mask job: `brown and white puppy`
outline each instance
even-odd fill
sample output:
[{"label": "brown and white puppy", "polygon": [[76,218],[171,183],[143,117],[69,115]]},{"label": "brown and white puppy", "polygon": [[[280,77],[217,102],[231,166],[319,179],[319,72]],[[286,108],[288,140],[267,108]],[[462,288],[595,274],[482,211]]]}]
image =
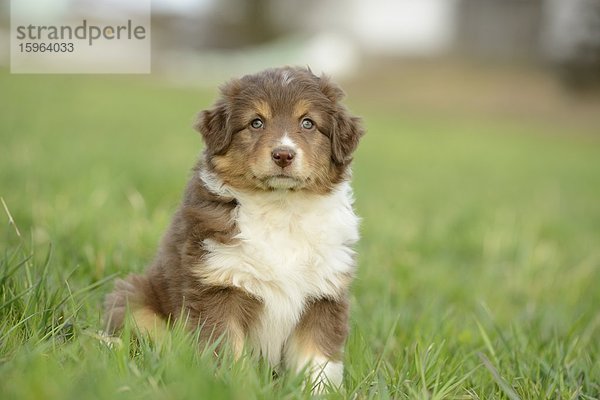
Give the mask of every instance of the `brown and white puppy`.
[{"label": "brown and white puppy", "polygon": [[282,365],[297,371],[308,369],[313,384],[322,389],[325,382],[337,386],[341,384],[343,372],[342,353],[348,330],[348,291],[355,269],[352,246],[358,239],[358,219],[352,208],[352,191],[349,183],[352,154],[364,132],[359,119],[350,115],[340,102],[344,92],[326,77],[316,77],[310,70],[286,67],[268,70],[228,82],[221,90],[221,96],[212,109],[201,112],[197,124],[206,144],[205,150],[194,170],[183,200],[163,240],[154,261],[144,275],[132,275],[116,282],[114,291],[105,300],[107,328],[112,332],[122,328],[127,309],[140,329],[152,330],[169,320],[184,318],[189,329],[199,329],[202,339],[212,340],[223,336],[238,356],[246,345],[275,367]]}]

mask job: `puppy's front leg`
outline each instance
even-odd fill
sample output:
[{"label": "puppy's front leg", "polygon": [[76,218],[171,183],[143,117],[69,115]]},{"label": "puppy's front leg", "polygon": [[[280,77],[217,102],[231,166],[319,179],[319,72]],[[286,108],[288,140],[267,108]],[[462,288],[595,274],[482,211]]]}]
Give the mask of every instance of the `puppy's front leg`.
[{"label": "puppy's front leg", "polygon": [[344,343],[348,333],[348,301],[344,298],[339,300],[329,299],[318,299],[309,303],[298,325],[286,344],[285,354],[287,367],[301,373],[305,368],[310,375],[310,382],[313,392],[322,393],[328,384],[335,387],[341,386],[343,375],[343,365],[342,360]]},{"label": "puppy's front leg", "polygon": [[[257,314],[262,306],[261,302],[238,288],[219,286],[202,286],[189,293],[185,303],[188,310],[188,325],[193,328],[200,328],[201,339],[204,343],[213,341],[222,337],[231,348],[236,358],[240,357],[243,350],[245,337],[248,332],[251,322],[256,319]],[[217,351],[223,346],[219,345]]]}]

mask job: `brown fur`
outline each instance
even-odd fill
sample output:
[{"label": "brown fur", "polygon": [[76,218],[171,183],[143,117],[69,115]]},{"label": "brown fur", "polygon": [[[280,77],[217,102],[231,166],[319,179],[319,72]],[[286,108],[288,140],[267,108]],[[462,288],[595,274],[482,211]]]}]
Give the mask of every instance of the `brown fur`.
[{"label": "brown fur", "polygon": [[[290,340],[290,346],[294,346],[308,352],[312,352],[316,355],[322,355],[333,361],[340,361],[342,357],[342,352],[345,340],[348,333],[348,327],[349,305],[347,299],[344,297],[338,300],[325,298],[321,299],[314,299],[307,307],[295,331]],[[302,352],[302,350],[296,352]]]},{"label": "brown fur", "polygon": [[[235,287],[215,286],[204,283],[193,270],[203,264],[205,255],[204,240],[209,239],[225,244],[233,242],[238,231],[235,219],[236,199],[208,191],[198,172],[208,171],[217,175],[224,183],[236,188],[256,191],[273,190],[268,183],[268,176],[276,166],[270,161],[270,150],[283,130],[301,148],[306,158],[301,169],[281,172],[294,177],[299,184],[289,190],[301,190],[317,193],[326,193],[346,178],[351,156],[364,132],[358,118],[352,117],[339,101],[343,95],[342,90],[324,77],[317,77],[305,69],[285,68],[270,70],[231,81],[222,88],[222,96],[211,109],[200,112],[196,127],[202,134],[206,147],[203,156],[197,164],[182,201],[152,263],[144,275],[132,275],[116,282],[114,291],[105,298],[105,321],[108,331],[115,332],[122,327],[127,309],[143,311],[167,321],[184,316],[190,329],[202,328],[202,338],[210,340],[225,334],[238,353],[262,306],[261,300]],[[347,331],[348,305],[345,295],[338,299],[311,299],[291,340],[307,348],[312,347],[321,354],[335,360],[339,360]],[[264,120],[265,126],[258,135],[248,124],[258,116]],[[303,130],[298,121],[307,115],[316,123],[315,129]],[[286,83],[283,76],[291,77]]]},{"label": "brown fur", "polygon": [[[275,69],[233,80],[222,87],[222,97],[212,109],[200,113],[196,127],[202,134],[207,146],[207,154],[210,165],[226,183],[239,188],[262,190],[269,189],[252,167],[258,165],[259,160],[269,159],[264,152],[273,148],[268,144],[274,142],[285,130],[309,157],[312,173],[303,177],[302,189],[324,194],[346,177],[347,168],[352,160],[351,156],[364,132],[359,118],[350,116],[346,108],[339,102],[343,97],[343,91],[326,77],[316,77],[309,70],[286,68],[291,79],[282,91],[281,69]],[[316,128],[312,134],[299,131],[297,122],[305,114],[316,122]],[[260,117],[265,120],[265,129],[258,135],[248,126],[254,117]],[[270,118],[275,115],[291,115],[292,118]]]}]

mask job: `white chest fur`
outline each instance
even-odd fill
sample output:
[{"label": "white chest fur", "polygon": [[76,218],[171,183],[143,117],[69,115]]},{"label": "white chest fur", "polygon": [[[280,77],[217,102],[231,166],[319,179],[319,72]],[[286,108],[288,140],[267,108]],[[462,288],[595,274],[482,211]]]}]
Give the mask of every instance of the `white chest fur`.
[{"label": "white chest fur", "polygon": [[248,194],[229,192],[237,198],[236,220],[239,231],[234,244],[225,245],[209,239],[203,242],[209,254],[198,273],[206,283],[236,286],[260,298],[264,305],[263,312],[250,335],[250,344],[274,365],[280,363],[282,347],[300,318],[307,299],[325,296],[336,296],[345,286],[354,267],[352,246],[358,239],[358,219],[352,209],[352,190],[346,181],[328,195],[321,195],[280,191]]}]

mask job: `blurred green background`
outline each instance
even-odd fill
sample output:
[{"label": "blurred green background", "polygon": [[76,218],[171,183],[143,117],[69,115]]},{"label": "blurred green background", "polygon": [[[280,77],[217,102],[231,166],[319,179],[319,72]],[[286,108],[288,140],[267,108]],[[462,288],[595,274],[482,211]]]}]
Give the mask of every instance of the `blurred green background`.
[{"label": "blurred green background", "polygon": [[[142,270],[151,259],[202,147],[200,137],[191,127],[196,112],[211,105],[224,76],[253,72],[266,65],[317,64],[343,85],[351,111],[363,117],[368,131],[358,150],[353,168],[357,211],[362,218],[358,274],[353,291],[351,333],[346,352],[345,388],[329,395],[334,398],[524,398],[600,398],[600,99],[594,66],[596,30],[565,53],[535,48],[550,28],[535,19],[554,2],[509,2],[505,9],[494,2],[455,2],[452,20],[476,16],[481,23],[437,34],[447,40],[435,47],[422,38],[419,52],[399,39],[383,47],[374,33],[351,34],[341,25],[331,48],[345,48],[346,62],[327,64],[337,53],[304,52],[320,34],[309,35],[303,21],[279,30],[280,19],[263,16],[262,10],[289,17],[297,15],[297,3],[252,2],[240,17],[210,28],[213,36],[184,36],[173,26],[235,6],[232,0],[226,6],[200,7],[186,18],[159,4],[153,15],[153,74],[140,76],[98,75],[17,75],[0,68],[0,222],[0,392],[7,398],[307,398],[299,378],[285,375],[275,380],[266,366],[246,360],[216,363],[177,331],[172,340],[159,345],[127,337],[112,346],[100,333],[101,302],[115,277]],[[514,22],[523,36],[505,44],[476,30],[493,10],[492,27]],[[402,12],[387,1],[374,2],[371,24],[387,26],[382,11]],[[167,50],[177,37],[185,37],[179,58]],[[267,22],[264,31],[251,26],[259,14]],[[375,41],[372,49],[360,44],[363,36]],[[495,51],[482,43],[498,43]],[[337,2],[324,2],[335,11]],[[218,36],[223,29],[232,37]]]}]

